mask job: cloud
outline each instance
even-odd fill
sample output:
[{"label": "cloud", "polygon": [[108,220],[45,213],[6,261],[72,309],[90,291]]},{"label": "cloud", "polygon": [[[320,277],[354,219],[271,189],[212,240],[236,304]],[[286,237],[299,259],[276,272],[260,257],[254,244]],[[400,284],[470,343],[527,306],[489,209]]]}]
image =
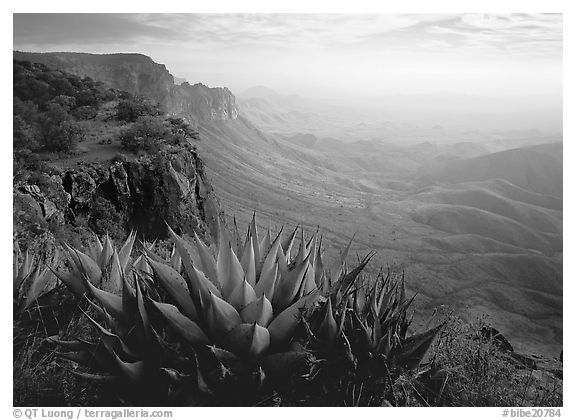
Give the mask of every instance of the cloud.
[{"label": "cloud", "polygon": [[163,26],[152,25],[147,22],[141,22],[137,15],[117,14],[58,14],[14,14],[14,44],[52,45],[59,44],[100,44],[124,42],[140,39],[176,39],[180,37],[178,31],[174,28]]},{"label": "cloud", "polygon": [[525,56],[546,56],[560,59],[563,39],[562,34],[562,16],[555,14],[530,15],[526,14],[495,15],[477,14],[465,14],[458,21],[451,25],[433,25],[427,31],[432,35],[440,34],[453,37],[454,45],[462,48],[479,49],[495,54],[502,53],[512,53]]}]

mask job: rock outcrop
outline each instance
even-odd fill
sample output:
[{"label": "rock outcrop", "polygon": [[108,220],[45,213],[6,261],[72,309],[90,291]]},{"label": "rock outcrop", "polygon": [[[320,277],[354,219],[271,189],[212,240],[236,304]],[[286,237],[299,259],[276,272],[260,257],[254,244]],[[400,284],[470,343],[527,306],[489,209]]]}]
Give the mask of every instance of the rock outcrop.
[{"label": "rock outcrop", "polygon": [[179,116],[188,117],[193,116],[195,122],[199,123],[207,121],[221,121],[238,119],[238,110],[234,95],[226,88],[211,88],[199,83],[192,85],[184,83],[174,89],[168,105],[169,112]]},{"label": "rock outcrop", "polygon": [[210,88],[200,83],[192,85],[186,82],[181,84],[175,84],[174,78],[163,64],[156,63],[150,57],[139,54],[99,54],[77,53],[38,53],[14,52],[14,59],[41,63],[54,68],[82,77],[89,77],[112,88],[128,92],[135,95],[142,95],[156,101],[162,110],[171,115],[182,117],[197,125],[206,122],[232,120],[238,118],[238,109],[234,95],[225,87]]},{"label": "rock outcrop", "polygon": [[81,163],[56,175],[48,176],[36,185],[33,179],[14,187],[14,221],[15,231],[20,225],[35,226],[40,230],[49,225],[51,221],[75,223],[80,218],[94,217],[94,209],[100,199],[109,202],[123,221],[125,230],[135,229],[139,234],[148,239],[163,238],[167,236],[166,223],[178,232],[187,233],[196,232],[207,234],[215,234],[218,206],[210,186],[206,183],[202,162],[191,144],[168,146],[154,155],[144,155],[136,158],[116,160],[106,165],[97,163]]}]

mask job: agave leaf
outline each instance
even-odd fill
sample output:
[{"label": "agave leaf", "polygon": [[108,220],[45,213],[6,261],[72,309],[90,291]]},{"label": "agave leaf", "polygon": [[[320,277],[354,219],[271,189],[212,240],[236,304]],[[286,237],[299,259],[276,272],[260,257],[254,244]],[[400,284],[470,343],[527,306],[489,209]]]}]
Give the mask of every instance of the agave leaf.
[{"label": "agave leaf", "polygon": [[34,273],[34,276],[31,282],[25,297],[24,302],[23,308],[26,309],[34,302],[43,295],[53,289],[56,285],[56,277],[47,267],[40,271],[40,267],[38,266]]},{"label": "agave leaf", "polygon": [[206,344],[210,342],[200,327],[193,321],[184,315],[174,306],[170,304],[162,303],[151,300],[153,304],[164,317],[172,328],[186,341],[193,345]]},{"label": "agave leaf", "polygon": [[118,261],[118,257],[117,253],[115,249],[112,250],[112,255],[109,260],[108,264],[106,268],[103,272],[99,287],[103,290],[116,294],[120,294],[122,290],[122,283],[120,269],[120,265]]},{"label": "agave leaf", "polygon": [[121,297],[122,295],[122,300],[123,310],[128,313],[132,313],[133,309],[136,305],[136,292],[134,288],[128,283],[124,269],[123,271],[119,265],[121,264],[119,257],[114,259],[116,266],[115,271],[120,275],[122,290]]},{"label": "agave leaf", "polygon": [[[193,260],[190,252],[188,248],[188,243],[183,239],[179,236],[168,226],[168,230],[171,237],[182,260],[184,267],[189,278],[191,278],[197,270],[195,270]],[[209,279],[213,284],[216,288],[220,289],[219,283],[215,280]]]},{"label": "agave leaf", "polygon": [[232,240],[233,248],[239,259],[242,259],[243,248],[242,245],[241,236],[238,227],[236,219],[236,217],[233,218]]},{"label": "agave leaf", "polygon": [[210,304],[208,310],[207,319],[210,335],[216,340],[221,340],[234,328],[242,322],[239,314],[235,308],[227,302],[211,293],[210,294]]},{"label": "agave leaf", "polygon": [[323,319],[320,325],[317,335],[320,339],[325,341],[329,343],[333,343],[336,338],[338,331],[338,326],[334,318],[332,306],[330,297],[327,302],[324,306],[324,314]]},{"label": "agave leaf", "polygon": [[154,350],[152,345],[156,343],[154,339],[155,338],[154,334],[151,330],[150,320],[144,304],[143,296],[140,285],[140,283],[137,279],[135,283],[136,287],[136,298],[138,311],[136,317],[136,331],[138,335],[139,333],[141,339],[140,342],[147,344],[143,350],[147,352]]},{"label": "agave leaf", "polygon": [[374,350],[374,343],[372,342],[371,335],[369,328],[364,322],[362,322],[356,313],[352,311],[352,319],[354,326],[354,330],[359,336],[363,345],[363,349],[361,346],[355,346],[355,353],[361,352],[363,354]]},{"label": "agave leaf", "polygon": [[88,365],[92,359],[92,355],[87,351],[83,351],[59,352],[57,350],[56,355],[61,358],[67,360],[77,363],[81,365]]},{"label": "agave leaf", "polygon": [[206,277],[219,289],[221,289],[221,284],[219,283],[217,275],[216,262],[208,247],[204,243],[194,231],[194,236],[196,245],[200,259],[200,263],[199,267],[201,271],[203,271]]},{"label": "agave leaf", "polygon": [[271,231],[270,222],[266,233],[258,245],[259,245],[259,253],[260,259],[264,259],[264,258],[271,246]]},{"label": "agave leaf", "polygon": [[214,395],[215,393],[214,392],[206,380],[200,368],[199,363],[196,363],[196,369],[197,387],[199,391],[210,395]]},{"label": "agave leaf", "polygon": [[318,293],[315,291],[308,295],[304,296],[283,311],[269,324],[268,329],[270,333],[271,343],[274,347],[288,340],[292,335],[300,321],[301,311],[312,306],[318,300]]},{"label": "agave leaf", "polygon": [[104,291],[91,284],[89,281],[85,281],[85,285],[87,286],[89,292],[104,308],[112,317],[120,321],[126,321],[129,314],[124,312],[122,298],[116,295],[109,292]]},{"label": "agave leaf", "polygon": [[307,250],[311,253],[310,264],[313,266],[315,263],[316,255],[317,239],[319,232],[319,226],[318,226],[316,231],[312,236],[308,242],[307,245]]},{"label": "agave leaf", "polygon": [[262,256],[266,255],[263,262],[260,276],[263,273],[268,273],[273,270],[274,266],[277,262],[279,258],[278,256],[278,252],[281,246],[281,231],[280,231],[273,243],[267,248],[268,254],[261,253]]},{"label": "agave leaf", "polygon": [[239,312],[251,303],[256,300],[256,294],[254,290],[250,284],[245,280],[237,286],[231,294],[228,300],[229,303]]},{"label": "agave leaf", "polygon": [[32,273],[33,259],[27,250],[24,255],[23,262],[17,270],[17,275],[13,279],[13,290],[15,294],[20,286]]},{"label": "agave leaf", "polygon": [[252,246],[251,241],[243,252],[241,261],[241,265],[245,274],[246,279],[251,286],[255,286],[256,282],[256,264],[254,250]]},{"label": "agave leaf", "polygon": [[81,341],[76,339],[74,340],[61,340],[58,335],[54,335],[46,338],[45,340],[50,343],[53,344],[59,345],[73,351],[78,351],[84,349],[84,343]]},{"label": "agave leaf", "polygon": [[170,266],[176,271],[180,273],[182,269],[182,261],[180,256],[176,249],[175,245],[173,245],[170,257]]},{"label": "agave leaf", "polygon": [[319,240],[318,246],[316,250],[316,253],[313,265],[314,269],[314,279],[316,284],[319,289],[321,289],[323,285],[324,267],[322,259],[322,255],[321,250],[323,237],[321,236]]},{"label": "agave leaf", "polygon": [[356,280],[358,276],[361,272],[366,266],[376,253],[370,253],[365,256],[358,266],[356,267],[350,272],[344,275],[337,284],[335,293],[332,293],[332,297],[339,296],[336,294],[340,293],[340,295],[335,301],[339,307],[342,303],[342,299],[348,299],[350,291]]},{"label": "agave leaf", "polygon": [[147,258],[147,262],[152,268],[157,278],[161,284],[185,315],[193,319],[198,319],[197,310],[189,292],[187,284],[183,277],[170,266]]},{"label": "agave leaf", "polygon": [[184,374],[172,368],[166,368],[162,367],[164,368],[160,368],[160,372],[164,374],[170,381],[176,383],[187,382],[193,380],[195,377],[195,375],[189,374]]},{"label": "agave leaf", "polygon": [[116,364],[114,360],[106,349],[102,344],[96,344],[78,340],[82,342],[83,346],[83,350],[65,353],[59,352],[55,353],[60,357],[77,362],[86,366],[90,366],[95,363],[106,370],[116,372],[117,368]]},{"label": "agave leaf", "polygon": [[259,299],[255,300],[243,309],[240,314],[243,322],[251,324],[255,322],[264,327],[267,327],[273,318],[273,311],[272,306],[270,302],[265,295],[261,295]]},{"label": "agave leaf", "polygon": [[304,230],[302,226],[301,231],[300,245],[298,253],[296,257],[296,263],[301,265],[304,261],[309,255],[304,234]]},{"label": "agave leaf", "polygon": [[224,339],[225,346],[232,350],[234,353],[254,359],[258,358],[270,347],[270,336],[267,329],[255,323],[251,324],[245,323],[241,323],[234,328]]},{"label": "agave leaf", "polygon": [[394,354],[394,359],[398,360],[398,362],[404,365],[409,369],[416,369],[421,363],[427,351],[433,342],[435,337],[440,330],[445,326],[446,322],[444,322],[429,330],[419,334],[414,335],[405,340]]},{"label": "agave leaf", "polygon": [[72,253],[72,257],[77,266],[77,268],[80,273],[85,275],[86,279],[94,285],[97,285],[101,282],[102,272],[100,268],[97,263],[88,256],[80,251],[70,247],[68,247]]},{"label": "agave leaf", "polygon": [[[192,299],[197,307],[205,312],[206,310],[205,304],[210,301],[210,293],[211,293],[220,298],[222,297],[220,292],[212,282],[207,279],[202,271],[197,270],[195,266],[190,263],[190,271],[188,271],[188,277],[189,281],[188,285]],[[202,311],[198,314],[202,313]]]},{"label": "agave leaf", "polygon": [[96,261],[99,267],[103,271],[107,267],[114,252],[114,247],[110,238],[107,233],[104,243],[102,252],[100,253],[99,257]]},{"label": "agave leaf", "polygon": [[406,313],[402,323],[400,329],[398,333],[400,339],[405,339],[408,327],[411,325],[414,318],[414,312],[411,313],[410,319],[406,320]]},{"label": "agave leaf", "polygon": [[309,293],[317,288],[314,279],[314,275],[313,266],[309,263],[306,269],[306,271],[303,279],[301,289],[300,287],[299,297],[300,297]]},{"label": "agave leaf", "polygon": [[352,236],[350,240],[345,248],[340,255],[338,260],[330,271],[334,273],[333,278],[337,280],[340,278],[343,273],[347,257],[353,241],[355,237],[356,231]]},{"label": "agave leaf", "polygon": [[278,247],[277,257],[278,267],[279,270],[281,275],[284,276],[287,274],[288,270],[288,263],[289,263],[287,255],[285,255],[281,245],[280,247]]},{"label": "agave leaf", "polygon": [[297,262],[295,267],[289,271],[286,277],[280,279],[276,287],[273,297],[271,301],[275,311],[281,311],[292,303],[296,297],[300,288],[308,267],[309,255],[300,263]]},{"label": "agave leaf", "polygon": [[221,363],[228,367],[233,366],[237,364],[239,360],[235,354],[225,349],[218,347],[214,345],[207,346],[209,350],[216,359]]},{"label": "agave leaf", "polygon": [[[379,298],[377,306],[379,318],[382,318],[386,309],[390,307],[391,299],[394,293],[395,288],[393,286],[387,291],[383,285]],[[390,276],[390,272],[388,272],[386,279],[383,283],[387,283]]]},{"label": "agave leaf", "polygon": [[94,382],[107,383],[112,383],[120,381],[120,377],[115,375],[102,375],[89,373],[85,372],[71,371],[71,373],[80,378]]},{"label": "agave leaf", "polygon": [[222,287],[222,295],[227,299],[240,283],[241,284],[245,276],[241,265],[231,247],[229,242],[220,246],[218,255],[217,266],[217,273],[219,282]]},{"label": "agave leaf", "polygon": [[267,272],[262,272],[259,280],[254,289],[258,297],[265,296],[269,301],[274,297],[275,290],[279,276],[278,270],[278,266],[276,263],[271,271]]},{"label": "agave leaf", "polygon": [[388,330],[385,335],[381,339],[379,343],[378,343],[377,351],[385,356],[389,355],[392,348],[391,339],[392,335],[392,331]]},{"label": "agave leaf", "polygon": [[[88,256],[94,260],[94,261],[98,261],[99,257],[101,254],[102,250],[98,247],[97,242],[95,239],[94,241],[90,242],[86,251]],[[99,240],[96,234],[94,236],[98,241],[99,243]],[[100,246],[101,248],[101,243]]]},{"label": "agave leaf", "polygon": [[128,378],[132,382],[137,385],[141,385],[145,374],[145,361],[129,362],[125,362],[120,359],[115,353],[114,356],[118,367],[122,374]]},{"label": "agave leaf", "polygon": [[94,258],[94,261],[96,261],[99,256],[103,251],[103,245],[98,235],[94,235],[95,240],[94,243],[94,249],[96,253],[96,258]]},{"label": "agave leaf", "polygon": [[296,234],[300,226],[298,224],[294,230],[289,237],[282,241],[282,248],[285,255],[287,259],[287,261],[290,260],[290,256],[292,247],[293,245]]},{"label": "agave leaf", "polygon": [[141,274],[148,276],[152,276],[152,269],[146,260],[147,259],[143,256],[145,255],[140,255],[135,261],[132,266],[134,271]]},{"label": "agave leaf", "polygon": [[256,263],[257,267],[260,264],[261,258],[259,246],[259,241],[256,223],[255,217],[255,213],[254,211],[252,218],[249,229],[249,235],[248,235],[251,239],[252,244]]},{"label": "agave leaf", "polygon": [[136,237],[136,232],[132,231],[122,246],[120,250],[117,254],[120,262],[120,266],[124,272],[127,268],[135,241]]},{"label": "agave leaf", "polygon": [[101,340],[104,345],[111,355],[115,352],[121,354],[125,357],[133,360],[137,360],[137,355],[131,351],[120,337],[103,327],[96,321],[85,312],[83,313],[89,321],[100,331],[101,335]]}]

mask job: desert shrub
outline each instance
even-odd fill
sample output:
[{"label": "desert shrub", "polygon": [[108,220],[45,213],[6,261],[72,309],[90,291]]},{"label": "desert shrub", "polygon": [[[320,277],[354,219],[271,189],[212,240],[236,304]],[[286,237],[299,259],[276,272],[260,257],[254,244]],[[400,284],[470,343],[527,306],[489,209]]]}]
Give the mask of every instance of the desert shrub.
[{"label": "desert shrub", "polygon": [[62,95],[57,95],[53,100],[53,102],[59,105],[63,108],[68,112],[77,106],[76,99],[76,98],[72,96]]},{"label": "desert shrub", "polygon": [[97,196],[92,202],[90,214],[88,221],[88,226],[97,234],[102,236],[108,234],[114,238],[124,238],[126,235],[124,216],[116,208],[112,202],[101,196]]},{"label": "desert shrub", "polygon": [[199,133],[188,124],[184,119],[180,118],[171,117],[166,120],[170,124],[170,128],[172,135],[170,141],[173,144],[180,144],[188,140],[199,140]]},{"label": "desert shrub", "polygon": [[32,126],[26,122],[22,116],[18,115],[13,115],[13,145],[15,150],[22,149],[33,150],[38,147],[38,136],[36,132]]},{"label": "desert shrub", "polygon": [[116,108],[116,116],[119,120],[129,122],[135,122],[139,117],[146,116],[154,116],[158,115],[158,111],[156,107],[147,102],[142,97],[133,97],[120,100]]},{"label": "desert shrub", "polygon": [[433,347],[432,363],[427,371],[411,377],[407,376],[401,378],[395,383],[396,394],[402,405],[461,406],[469,407],[502,406],[562,406],[562,389],[561,382],[555,379],[548,373],[541,371],[537,373],[530,367],[518,361],[511,352],[503,351],[496,341],[487,339],[481,334],[486,324],[482,319],[471,322],[466,322],[456,316],[450,315],[448,324]]},{"label": "desert shrub", "polygon": [[97,90],[85,88],[76,93],[75,97],[76,99],[77,106],[95,106],[99,104],[99,99]]},{"label": "desert shrub", "polygon": [[164,123],[163,118],[148,116],[140,116],[133,125],[123,131],[120,135],[120,142],[125,149],[135,152],[141,151],[152,152],[159,150],[161,144],[165,142],[171,135],[169,128]]},{"label": "desert shrub", "polygon": [[83,128],[76,123],[62,106],[56,103],[49,103],[46,113],[42,115],[40,124],[41,126],[41,142],[43,147],[46,151],[59,152],[69,152],[75,149],[77,143],[83,140],[85,134]]},{"label": "desert shrub", "polygon": [[97,116],[98,110],[94,107],[89,105],[86,105],[75,108],[71,113],[76,119],[81,120],[88,120],[93,119]]},{"label": "desert shrub", "polygon": [[23,100],[15,95],[13,98],[13,115],[17,115],[21,117],[25,121],[31,124],[37,121],[40,115],[38,107],[35,103],[29,100]]}]

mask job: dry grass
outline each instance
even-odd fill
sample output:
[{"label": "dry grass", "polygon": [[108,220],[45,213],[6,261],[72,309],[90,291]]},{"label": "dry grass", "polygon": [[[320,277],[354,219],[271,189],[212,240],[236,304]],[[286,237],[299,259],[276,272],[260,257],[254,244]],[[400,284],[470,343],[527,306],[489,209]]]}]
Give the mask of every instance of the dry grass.
[{"label": "dry grass", "polygon": [[557,361],[548,361],[548,363],[537,363],[536,370],[520,362],[509,353],[499,349],[495,343],[481,339],[480,329],[486,324],[482,320],[467,324],[457,317],[451,316],[448,326],[439,337],[431,352],[431,361],[430,368],[421,373],[401,376],[395,383],[395,396],[402,406],[462,406],[467,407],[512,406],[520,407],[535,406],[561,407],[563,403],[562,381],[552,373],[551,366],[561,364]]}]

